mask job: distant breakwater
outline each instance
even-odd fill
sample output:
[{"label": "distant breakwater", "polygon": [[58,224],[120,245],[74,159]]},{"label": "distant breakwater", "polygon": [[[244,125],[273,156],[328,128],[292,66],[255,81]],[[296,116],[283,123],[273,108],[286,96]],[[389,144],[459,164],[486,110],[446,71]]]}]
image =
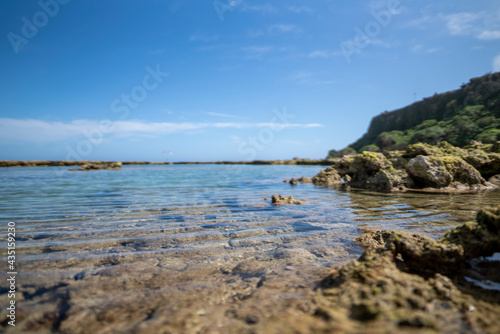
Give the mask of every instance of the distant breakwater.
[{"label": "distant breakwater", "polygon": [[[243,161],[220,161],[198,162],[159,162],[137,161],[125,161],[121,163],[124,165],[159,165],[182,164],[230,164],[253,165],[318,165],[331,166],[336,160],[334,159],[295,159],[291,160],[265,160]],[[95,164],[107,164],[116,162],[114,161],[61,161],[39,160],[0,160],[0,167],[64,167],[83,166],[90,163]]]}]

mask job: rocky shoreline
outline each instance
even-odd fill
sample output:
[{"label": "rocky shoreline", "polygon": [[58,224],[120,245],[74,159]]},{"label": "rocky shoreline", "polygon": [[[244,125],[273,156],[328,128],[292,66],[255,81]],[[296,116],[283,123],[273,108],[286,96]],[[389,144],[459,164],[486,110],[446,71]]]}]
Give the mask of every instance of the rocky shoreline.
[{"label": "rocky shoreline", "polygon": [[500,321],[497,316],[500,312],[500,258],[489,258],[500,251],[500,206],[493,208],[483,208],[477,215],[477,222],[469,222],[448,232],[445,236],[437,241],[423,235],[398,231],[372,231],[355,239],[366,250],[358,260],[335,268],[320,282],[321,290],[315,300],[318,306],[315,313],[326,321],[335,324],[342,324],[342,328],[348,332],[378,328],[388,332],[397,332],[410,329],[423,329],[427,332],[452,333],[500,333]]},{"label": "rocky shoreline", "polygon": [[330,187],[354,188],[388,192],[407,191],[452,192],[464,192],[493,189],[500,187],[500,142],[493,144],[483,144],[479,142],[473,142],[463,148],[455,147],[446,142],[441,142],[436,146],[420,143],[409,145],[405,151],[391,151],[383,153],[371,152],[366,151],[360,154],[347,156],[337,161],[330,167],[322,171],[312,179],[313,184]]}]

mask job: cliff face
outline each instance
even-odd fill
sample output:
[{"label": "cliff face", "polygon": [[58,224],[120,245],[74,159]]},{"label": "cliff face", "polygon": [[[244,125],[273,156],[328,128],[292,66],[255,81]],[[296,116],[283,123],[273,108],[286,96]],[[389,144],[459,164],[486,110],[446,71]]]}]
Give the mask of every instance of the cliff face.
[{"label": "cliff face", "polygon": [[[484,120],[478,125],[477,129],[473,129],[468,139],[473,139],[483,131],[488,130],[488,126],[492,124],[498,129],[498,127],[492,118],[500,118],[500,72],[472,79],[460,89],[432,96],[409,106],[393,111],[381,114],[373,118],[367,133],[361,138],[350,146],[357,151],[368,145],[376,145],[381,149],[387,148],[391,143],[380,136],[384,133],[399,132],[391,134],[406,138],[400,140],[402,145],[420,141],[426,141],[431,143],[438,140],[450,140],[449,136],[453,131],[444,131],[438,137],[427,140],[423,138],[413,138],[416,131],[424,130],[431,127],[440,127],[445,130],[447,126],[451,128],[459,121],[467,122],[468,121],[475,122],[484,117],[491,117],[489,124]],[[461,119],[455,118],[458,116],[470,117]],[[430,120],[434,122],[428,122],[422,127],[422,123]],[[459,141],[453,144],[460,145]],[[475,108],[471,113],[470,108]]]}]

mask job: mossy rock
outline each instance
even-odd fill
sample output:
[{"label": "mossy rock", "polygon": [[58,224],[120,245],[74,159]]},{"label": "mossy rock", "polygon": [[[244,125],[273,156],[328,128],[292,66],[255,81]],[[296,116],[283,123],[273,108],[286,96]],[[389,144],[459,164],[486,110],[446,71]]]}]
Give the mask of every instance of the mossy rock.
[{"label": "mossy rock", "polygon": [[498,333],[500,328],[498,292],[486,290],[463,283],[468,281],[463,277],[476,277],[468,261],[482,255],[487,256],[500,251],[499,233],[494,231],[500,227],[500,206],[493,208],[485,208],[478,213],[476,222],[467,223],[450,231],[438,241],[424,235],[399,231],[377,231],[366,233],[356,239],[366,250],[358,260],[341,266],[332,268],[330,274],[323,279],[320,284],[321,290],[314,300],[317,307],[315,314],[331,322],[342,322],[346,332],[376,332],[397,333],[401,332],[446,333],[470,332],[477,333]]},{"label": "mossy rock", "polygon": [[317,175],[312,178],[312,183],[316,185],[324,186],[328,187],[342,184],[342,180],[340,175],[337,171],[337,170],[331,167],[326,168],[328,169],[322,170],[317,174]]},{"label": "mossy rock", "polygon": [[423,143],[415,143],[417,144],[408,145],[405,152],[404,156],[408,158],[412,158],[416,157],[420,155],[425,156],[440,156],[444,155],[440,148],[437,147],[429,144]]},{"label": "mossy rock", "polygon": [[417,186],[423,187],[442,188],[450,186],[452,182],[458,182],[468,186],[483,185],[486,183],[477,170],[459,157],[451,156],[418,156],[409,162],[406,168],[407,173]]}]

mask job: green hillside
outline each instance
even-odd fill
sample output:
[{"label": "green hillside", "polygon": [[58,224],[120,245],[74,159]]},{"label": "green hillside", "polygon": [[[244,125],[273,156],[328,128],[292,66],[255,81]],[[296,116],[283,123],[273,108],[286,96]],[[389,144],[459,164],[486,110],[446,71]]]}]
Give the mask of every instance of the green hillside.
[{"label": "green hillside", "polygon": [[408,144],[423,142],[433,144],[443,141],[447,141],[455,146],[463,147],[472,140],[477,140],[486,143],[492,143],[500,140],[500,72],[474,78],[457,90],[435,95],[398,110],[383,113],[373,118],[367,133],[361,138],[344,150],[338,151],[333,150],[329,152],[329,158],[340,156],[350,152],[394,150],[404,149]]}]

